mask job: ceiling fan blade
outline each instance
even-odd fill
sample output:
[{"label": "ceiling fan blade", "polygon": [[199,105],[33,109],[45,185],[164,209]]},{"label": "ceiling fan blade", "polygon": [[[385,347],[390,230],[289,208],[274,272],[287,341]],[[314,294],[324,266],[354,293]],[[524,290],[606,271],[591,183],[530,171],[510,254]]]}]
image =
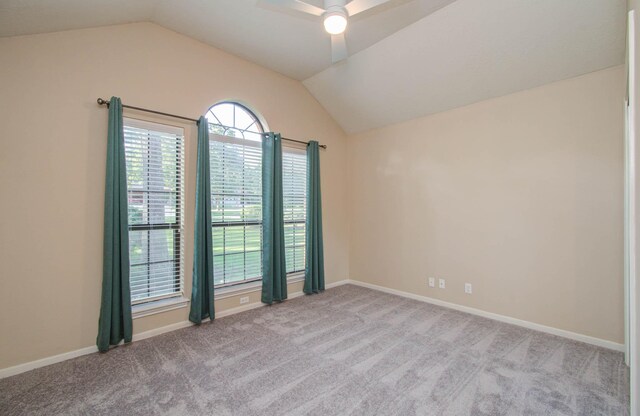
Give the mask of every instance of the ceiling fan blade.
[{"label": "ceiling fan blade", "polygon": [[347,10],[349,17],[354,15],[375,7],[384,3],[388,2],[390,0],[353,0],[348,3],[344,6]]},{"label": "ceiling fan blade", "polygon": [[320,16],[326,11],[323,9],[299,0],[262,0],[267,3],[275,5],[281,7],[287,7],[295,10],[301,12],[309,14],[316,16]]},{"label": "ceiling fan blade", "polygon": [[342,34],[336,35],[331,35],[332,57],[332,63],[338,62],[347,58],[348,54],[346,42],[345,37],[343,32]]}]

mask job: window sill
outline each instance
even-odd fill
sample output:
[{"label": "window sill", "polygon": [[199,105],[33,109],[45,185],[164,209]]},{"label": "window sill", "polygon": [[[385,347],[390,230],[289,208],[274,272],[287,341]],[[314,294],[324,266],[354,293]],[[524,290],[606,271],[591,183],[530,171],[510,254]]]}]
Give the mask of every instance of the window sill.
[{"label": "window sill", "polygon": [[178,296],[170,298],[164,299],[149,302],[135,305],[132,306],[132,318],[135,319],[168,311],[186,307],[189,304],[190,300],[182,296]]},{"label": "window sill", "polygon": [[[183,296],[177,296],[170,298],[162,299],[139,304],[132,306],[132,318],[135,319],[177,309],[187,307],[191,301]],[[215,300],[227,298],[260,291],[262,287],[262,281],[255,281],[228,287],[214,289],[215,294],[214,297]],[[287,283],[289,284],[304,281],[304,272],[293,273],[287,276]]]},{"label": "window sill", "polygon": [[[262,281],[260,280],[221,288],[218,289],[214,288],[214,299],[218,300],[250,293],[260,291],[262,287]],[[289,284],[304,281],[304,272],[298,272],[287,275],[287,282]]]}]

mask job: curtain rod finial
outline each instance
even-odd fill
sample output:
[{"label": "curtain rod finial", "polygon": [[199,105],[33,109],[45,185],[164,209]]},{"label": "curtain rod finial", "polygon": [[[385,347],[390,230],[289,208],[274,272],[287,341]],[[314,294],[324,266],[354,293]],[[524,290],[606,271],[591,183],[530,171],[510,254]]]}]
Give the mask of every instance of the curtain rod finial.
[{"label": "curtain rod finial", "polygon": [[100,106],[101,105],[107,104],[107,101],[103,100],[105,99],[99,98],[98,97],[97,102]]}]

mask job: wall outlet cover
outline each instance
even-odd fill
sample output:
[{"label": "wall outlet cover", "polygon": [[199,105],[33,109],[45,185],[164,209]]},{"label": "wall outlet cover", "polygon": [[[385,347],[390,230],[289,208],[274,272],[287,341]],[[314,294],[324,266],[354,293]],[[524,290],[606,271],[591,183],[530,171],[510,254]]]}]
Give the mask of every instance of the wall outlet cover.
[{"label": "wall outlet cover", "polygon": [[472,294],[472,284],[470,283],[465,283],[464,288],[465,293],[468,294]]},{"label": "wall outlet cover", "polygon": [[428,279],[428,286],[433,288],[434,286],[435,288],[435,278],[431,277],[429,278]]},{"label": "wall outlet cover", "polygon": [[240,300],[240,304],[245,304],[249,302],[249,297],[241,297]]},{"label": "wall outlet cover", "polygon": [[445,289],[445,279],[439,279],[439,288],[441,289]]}]

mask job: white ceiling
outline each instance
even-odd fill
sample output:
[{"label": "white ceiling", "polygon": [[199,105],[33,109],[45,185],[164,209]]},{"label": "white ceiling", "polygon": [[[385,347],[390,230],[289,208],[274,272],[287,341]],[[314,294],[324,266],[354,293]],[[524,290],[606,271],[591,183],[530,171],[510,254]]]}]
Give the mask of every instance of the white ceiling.
[{"label": "white ceiling", "polygon": [[[25,0],[0,0],[0,36],[7,36],[48,32],[131,22],[150,21],[189,36],[296,79],[303,80],[331,65],[330,36],[324,30],[321,18],[277,7],[260,0]],[[351,19],[346,35],[348,50],[352,55],[455,0],[390,0],[390,2],[358,15]],[[323,6],[322,0],[305,0],[318,6]]]},{"label": "white ceiling", "polygon": [[572,77],[624,63],[626,0],[458,0],[353,56],[342,65],[335,65],[304,81],[305,85],[346,131],[352,133],[391,124]]},{"label": "white ceiling", "polygon": [[[304,80],[304,84],[347,132],[353,133],[402,121],[583,74],[624,63],[626,0],[392,0],[387,4],[354,17],[350,22],[346,35],[350,56],[347,60],[331,66],[330,40],[319,19],[281,10],[256,0],[0,0],[0,37],[142,21],[151,21],[297,79]],[[307,0],[321,6],[322,0]]]}]

